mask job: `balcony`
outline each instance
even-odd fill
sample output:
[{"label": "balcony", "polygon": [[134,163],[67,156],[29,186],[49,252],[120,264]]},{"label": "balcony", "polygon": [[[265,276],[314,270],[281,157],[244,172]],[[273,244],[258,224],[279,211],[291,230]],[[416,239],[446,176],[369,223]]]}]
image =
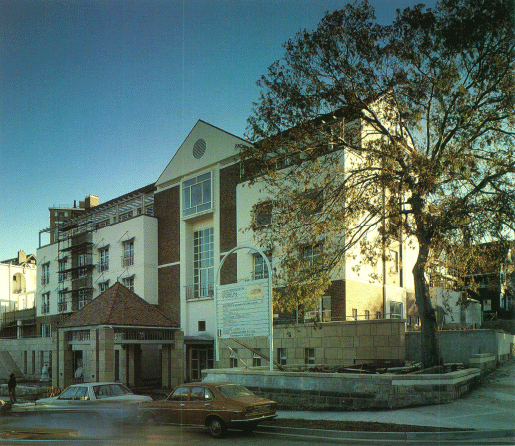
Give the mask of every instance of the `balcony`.
[{"label": "balcony", "polygon": [[209,283],[205,284],[198,284],[190,285],[186,286],[186,300],[193,300],[197,299],[210,298],[214,297],[214,283]]}]

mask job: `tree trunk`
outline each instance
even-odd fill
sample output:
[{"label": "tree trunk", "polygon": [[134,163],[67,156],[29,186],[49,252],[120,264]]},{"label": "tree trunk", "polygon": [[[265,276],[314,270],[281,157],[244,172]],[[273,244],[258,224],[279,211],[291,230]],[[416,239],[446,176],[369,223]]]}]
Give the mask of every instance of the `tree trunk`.
[{"label": "tree trunk", "polygon": [[428,284],[425,277],[425,269],[429,251],[428,244],[423,240],[419,240],[419,251],[416,264],[413,269],[416,302],[421,322],[421,359],[423,368],[427,368],[443,364],[437,335],[437,325],[436,314],[431,302]]}]

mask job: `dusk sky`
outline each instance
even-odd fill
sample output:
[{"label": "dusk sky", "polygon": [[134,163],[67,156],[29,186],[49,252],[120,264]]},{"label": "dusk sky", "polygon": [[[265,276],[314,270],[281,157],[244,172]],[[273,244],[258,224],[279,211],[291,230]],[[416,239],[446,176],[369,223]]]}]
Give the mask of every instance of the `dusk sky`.
[{"label": "dusk sky", "polygon": [[[284,54],[283,44],[299,30],[315,28],[325,12],[341,8],[348,1],[324,0],[92,0],[0,0],[0,159],[2,176],[0,183],[0,261],[14,257],[19,249],[35,254],[38,247],[38,232],[49,225],[48,207],[69,206],[90,194],[97,195],[101,203],[138,188],[155,182],[199,118],[239,137],[244,135],[252,104],[260,95],[255,83],[271,64]],[[380,21],[386,23],[393,21],[395,10],[421,2],[405,0],[371,0]],[[434,0],[423,3],[434,5]]]}]

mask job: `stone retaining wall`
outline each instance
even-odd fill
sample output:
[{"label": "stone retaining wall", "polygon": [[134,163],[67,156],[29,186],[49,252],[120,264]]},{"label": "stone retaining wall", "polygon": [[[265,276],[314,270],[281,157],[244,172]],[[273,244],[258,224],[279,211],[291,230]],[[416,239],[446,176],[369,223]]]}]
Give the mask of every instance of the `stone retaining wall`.
[{"label": "stone retaining wall", "polygon": [[225,369],[203,370],[202,375],[204,381],[228,381],[240,383],[260,395],[277,401],[280,409],[301,410],[331,410],[342,411],[349,410],[394,409],[411,406],[448,403],[460,397],[478,383],[480,378],[480,370],[474,368],[438,375],[434,374],[422,375],[395,375],[391,374],[371,375],[345,374],[335,373],[271,372],[251,370]]}]

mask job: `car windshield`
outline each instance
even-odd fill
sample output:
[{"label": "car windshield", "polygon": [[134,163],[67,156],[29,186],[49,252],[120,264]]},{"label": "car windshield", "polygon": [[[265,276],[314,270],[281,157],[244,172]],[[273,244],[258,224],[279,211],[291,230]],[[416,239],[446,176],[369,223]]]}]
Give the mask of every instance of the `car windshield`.
[{"label": "car windshield", "polygon": [[227,385],[223,385],[216,387],[226,398],[230,398],[237,397],[253,395],[253,393],[249,390],[243,386],[236,384],[231,384]]}]

